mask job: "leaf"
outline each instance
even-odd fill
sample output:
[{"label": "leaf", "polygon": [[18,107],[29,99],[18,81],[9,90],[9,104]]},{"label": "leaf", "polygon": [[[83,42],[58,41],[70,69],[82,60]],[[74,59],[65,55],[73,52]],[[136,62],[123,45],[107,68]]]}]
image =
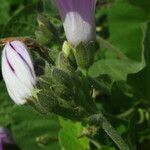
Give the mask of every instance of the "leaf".
[{"label": "leaf", "polygon": [[54,4],[54,1],[44,0],[43,0],[43,4],[44,12],[49,13],[54,13],[51,15],[55,15],[56,17],[56,13],[58,16],[58,12]]},{"label": "leaf", "polygon": [[142,66],[143,65],[137,62],[134,62],[130,60],[111,59],[103,59],[101,60],[100,60],[94,63],[91,67],[89,71],[89,75],[91,75],[93,77],[97,77],[102,74],[106,74],[110,75],[110,77],[114,80],[126,80],[126,78],[128,73],[133,73],[138,71]]},{"label": "leaf", "polygon": [[1,1],[0,8],[0,25],[5,24],[6,24],[9,19],[10,15],[9,17],[9,3],[5,0],[1,0],[0,3]]},{"label": "leaf", "polygon": [[43,116],[32,110],[31,108],[23,106],[21,107],[17,106],[13,109],[12,114],[12,125],[11,123],[12,132],[14,139],[16,143],[21,149],[22,150],[48,150],[52,149],[56,150],[60,150],[60,147],[58,141],[59,123],[57,117],[54,115],[48,115]]},{"label": "leaf", "polygon": [[141,99],[148,100],[146,101],[150,100],[150,41],[149,43],[150,37],[150,23],[148,23],[147,26],[147,30],[144,42],[145,54],[145,58],[147,66],[142,70],[139,72],[135,74],[132,74],[128,75],[128,84],[132,86],[134,90],[135,93],[134,93],[136,97],[139,97]]},{"label": "leaf", "polygon": [[150,13],[150,8],[149,10],[150,2],[149,0],[145,1],[141,0],[135,0],[137,1],[133,0],[128,0],[131,4],[141,8],[148,13]]},{"label": "leaf", "polygon": [[11,112],[13,105],[11,101],[12,101],[9,96],[6,89],[4,82],[1,81],[0,84],[0,90],[1,88],[0,97],[0,126],[8,126],[6,125],[10,124],[10,118]]},{"label": "leaf", "polygon": [[41,6],[39,2],[38,4],[30,5],[32,6],[27,6],[20,11],[9,20],[11,21],[9,21],[4,29],[3,37],[18,36],[27,36],[34,37],[35,30],[37,26],[37,23],[36,18],[38,13],[42,11],[42,4]]},{"label": "leaf", "polygon": [[115,150],[115,148],[113,147],[107,146],[103,146],[98,150]]},{"label": "leaf", "polygon": [[150,76],[150,68],[148,67],[145,68],[141,71],[135,74],[132,74],[128,75],[128,84],[132,86],[134,90],[134,95],[140,99],[143,99],[149,101],[150,99],[150,78],[149,80]]},{"label": "leaf", "polygon": [[113,114],[119,114],[124,112],[129,109],[133,106],[133,100],[132,98],[133,96],[131,88],[127,85],[125,81],[118,81],[114,82],[114,83],[111,90],[111,95],[109,101],[110,102],[105,104],[109,106],[106,106],[110,108],[109,109],[108,111],[112,111]]},{"label": "leaf", "polygon": [[148,13],[139,7],[136,7],[128,2],[128,0],[116,0],[116,1],[113,6],[110,10],[109,15],[109,19],[110,39],[111,43],[118,48],[130,58],[136,61],[141,61],[142,57],[143,48],[142,45],[144,35],[142,31],[142,24],[149,20],[150,18]]},{"label": "leaf", "polygon": [[60,118],[60,124],[62,127],[62,128],[59,134],[59,139],[61,146],[63,149],[64,150],[84,150],[89,149],[89,142],[87,138],[85,137],[80,137],[83,130],[84,129],[82,125],[80,124],[82,123],[76,122],[76,123],[69,120],[66,120],[62,118]]}]

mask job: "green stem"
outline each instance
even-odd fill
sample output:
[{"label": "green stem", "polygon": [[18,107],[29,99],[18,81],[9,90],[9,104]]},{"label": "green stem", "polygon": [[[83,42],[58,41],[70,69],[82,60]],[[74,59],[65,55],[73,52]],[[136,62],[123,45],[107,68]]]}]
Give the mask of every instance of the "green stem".
[{"label": "green stem", "polygon": [[132,113],[134,113],[132,112],[136,109],[134,108],[135,107],[131,108],[122,113],[116,116],[119,118],[124,118],[128,116]]},{"label": "green stem", "polygon": [[97,126],[101,126],[103,129],[105,131],[118,147],[120,150],[130,150],[130,149],[127,144],[126,144],[122,138],[111,125],[103,115],[104,114],[101,113],[97,114],[90,116],[89,120],[89,124],[95,125]]},{"label": "green stem", "polygon": [[66,118],[77,121],[82,121],[83,119],[84,118],[89,115],[85,110],[78,108],[79,109],[74,108],[64,107],[58,105],[56,108],[54,108],[52,112],[56,114],[65,118]]}]

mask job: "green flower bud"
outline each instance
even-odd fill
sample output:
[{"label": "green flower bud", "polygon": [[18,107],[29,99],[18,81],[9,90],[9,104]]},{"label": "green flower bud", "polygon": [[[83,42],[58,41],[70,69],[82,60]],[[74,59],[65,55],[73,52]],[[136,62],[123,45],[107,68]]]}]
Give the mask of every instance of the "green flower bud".
[{"label": "green flower bud", "polygon": [[53,111],[53,109],[55,109],[56,108],[58,104],[58,100],[56,95],[55,94],[52,90],[46,91],[48,90],[36,90],[31,98],[28,102],[29,105],[31,106],[40,113],[45,114],[46,114]]},{"label": "green flower bud", "polygon": [[73,86],[73,82],[71,78],[68,73],[67,73],[60,69],[53,67],[52,70],[51,75],[52,73],[52,80],[55,82],[53,83],[57,83],[65,86],[68,88],[72,88]]},{"label": "green flower bud", "polygon": [[61,98],[67,101],[69,101],[74,100],[75,96],[74,92],[73,91],[73,90],[68,88],[63,85],[55,85],[54,84],[53,89],[56,94],[57,95]]},{"label": "green flower bud", "polygon": [[61,70],[65,71],[69,73],[73,73],[77,68],[77,67],[76,63],[73,63],[73,61],[71,61],[69,57],[67,58],[64,53],[65,52],[60,52],[58,55],[56,62],[56,66],[60,69],[63,69]]},{"label": "green flower bud", "polygon": [[52,38],[59,39],[58,32],[56,28],[46,17],[42,15],[38,15],[37,19],[39,26],[40,30],[43,32],[46,37],[52,39]]},{"label": "green flower bud", "polygon": [[41,44],[44,45],[48,43],[49,41],[50,43],[50,39],[45,36],[45,34],[41,31],[35,31],[36,40]]}]

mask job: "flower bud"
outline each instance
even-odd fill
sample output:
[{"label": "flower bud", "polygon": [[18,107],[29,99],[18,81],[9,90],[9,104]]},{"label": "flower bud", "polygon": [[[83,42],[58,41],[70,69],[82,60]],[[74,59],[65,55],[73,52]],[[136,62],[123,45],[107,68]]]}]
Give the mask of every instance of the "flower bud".
[{"label": "flower bud", "polygon": [[75,64],[69,57],[67,59],[64,53],[62,52],[61,51],[58,55],[57,59],[56,60],[56,64],[57,68],[61,69],[66,72],[69,73],[69,74],[74,72],[77,68],[76,62]]},{"label": "flower bud", "polygon": [[62,70],[55,67],[54,68],[53,66],[51,75],[54,83],[58,83],[58,84],[66,86],[66,87],[71,89],[73,87],[73,83],[72,79],[68,73]]},{"label": "flower bud", "polygon": [[18,41],[14,41],[12,42],[8,42],[5,46],[2,53],[2,73],[7,89],[9,94],[13,101],[17,104],[24,104],[31,95],[33,89],[36,83],[36,78],[33,65],[29,54],[27,48],[22,42]]},{"label": "flower bud", "polygon": [[47,37],[48,35],[49,39],[53,34],[55,36],[52,38],[57,38],[55,39],[59,38],[58,34],[58,30],[56,28],[46,17],[42,15],[38,15],[37,20],[40,28],[42,32],[43,30],[44,35],[45,33]]},{"label": "flower bud", "polygon": [[96,0],[55,0],[55,2],[58,8],[61,18],[63,22],[64,28],[68,42],[72,44],[73,46],[77,46],[78,45],[82,42],[82,43],[86,43],[90,41],[94,41],[96,36],[95,25],[95,19],[94,17]]}]

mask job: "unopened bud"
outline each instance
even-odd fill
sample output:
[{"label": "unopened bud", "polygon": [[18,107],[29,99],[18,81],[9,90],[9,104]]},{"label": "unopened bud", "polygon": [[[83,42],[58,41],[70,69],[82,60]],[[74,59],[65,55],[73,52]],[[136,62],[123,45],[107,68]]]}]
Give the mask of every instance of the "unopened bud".
[{"label": "unopened bud", "polygon": [[29,54],[27,48],[22,42],[18,41],[14,41],[12,42],[8,42],[5,46],[3,50],[2,57],[2,74],[9,94],[12,99],[17,104],[22,104],[26,103],[27,98],[30,97],[33,89],[36,84],[36,78],[33,65]]},{"label": "unopened bud", "polygon": [[72,88],[73,86],[73,82],[71,78],[68,73],[67,73],[60,69],[54,67],[53,69],[52,67],[52,78],[54,82],[65,86],[68,88]]},{"label": "unopened bud", "polygon": [[59,39],[58,32],[56,28],[49,20],[49,18],[48,20],[45,16],[41,15],[38,15],[37,20],[39,25],[40,31],[44,34],[42,35],[46,35],[44,36],[50,39],[54,38],[58,40]]},{"label": "unopened bud", "polygon": [[60,69],[61,69],[69,73],[70,73],[74,72],[77,68],[76,62],[75,64],[70,58],[65,56],[64,52],[60,52],[58,55],[56,62],[56,66]]},{"label": "unopened bud", "polygon": [[34,109],[40,113],[45,114],[46,114],[53,111],[53,108],[54,110],[56,106],[57,107],[58,102],[57,97],[53,91],[51,90],[48,91],[43,89],[42,90],[38,90],[34,89],[36,90],[32,92],[35,92],[31,98],[28,102],[28,104],[34,108]]}]

